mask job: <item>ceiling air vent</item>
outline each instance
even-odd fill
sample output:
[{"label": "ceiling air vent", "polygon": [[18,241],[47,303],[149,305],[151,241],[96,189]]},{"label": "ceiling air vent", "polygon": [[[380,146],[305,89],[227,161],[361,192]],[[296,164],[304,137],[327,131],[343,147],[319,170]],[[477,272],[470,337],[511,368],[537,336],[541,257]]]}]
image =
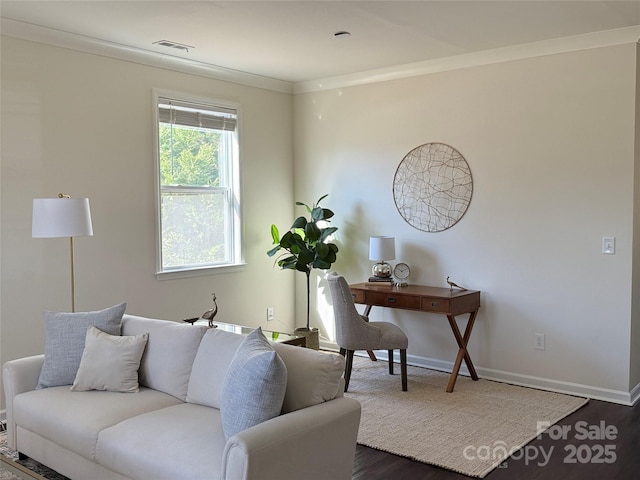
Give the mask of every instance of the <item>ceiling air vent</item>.
[{"label": "ceiling air vent", "polygon": [[193,46],[187,45],[167,40],[162,40],[154,42],[153,43],[153,44],[165,47],[170,48],[181,50],[188,52],[189,52],[189,48],[190,49],[196,48]]}]

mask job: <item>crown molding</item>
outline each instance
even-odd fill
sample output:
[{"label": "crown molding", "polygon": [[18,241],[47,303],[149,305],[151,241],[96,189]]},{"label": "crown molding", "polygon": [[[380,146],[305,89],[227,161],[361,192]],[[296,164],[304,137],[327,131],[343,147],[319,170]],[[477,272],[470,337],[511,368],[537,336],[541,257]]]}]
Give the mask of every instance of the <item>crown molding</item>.
[{"label": "crown molding", "polygon": [[1,18],[0,27],[2,35],[87,53],[118,59],[131,62],[205,77],[284,93],[291,94],[293,89],[293,83],[275,79],[170,55],[159,53],[58,30],[5,18]]},{"label": "crown molding", "polygon": [[348,75],[338,76],[304,82],[295,83],[293,93],[297,94],[350,87],[430,74],[447,71],[549,55],[603,47],[634,43],[638,43],[640,36],[640,26],[629,27],[529,43],[489,50],[407,64],[388,68],[367,71]]}]

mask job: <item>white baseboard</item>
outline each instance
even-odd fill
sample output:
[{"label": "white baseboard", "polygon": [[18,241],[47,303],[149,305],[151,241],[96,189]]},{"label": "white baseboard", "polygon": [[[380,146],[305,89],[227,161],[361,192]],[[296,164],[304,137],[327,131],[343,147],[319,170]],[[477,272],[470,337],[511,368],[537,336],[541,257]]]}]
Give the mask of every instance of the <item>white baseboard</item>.
[{"label": "white baseboard", "polygon": [[640,400],[640,384],[638,384],[631,390],[630,394],[630,398],[633,406],[634,405]]},{"label": "white baseboard", "polygon": [[[599,400],[630,406],[634,405],[640,398],[640,383],[630,392],[609,389],[574,383],[498,370],[476,367],[477,374],[481,378],[521,386]],[[407,364],[450,373],[453,367],[453,363],[436,359],[411,355],[407,355]],[[388,360],[387,351],[378,351],[375,355],[382,360]],[[470,376],[464,362],[460,370],[460,375]],[[394,354],[394,361],[399,363],[399,354],[396,350]],[[359,352],[356,354],[366,356],[366,352]]]},{"label": "white baseboard", "polygon": [[633,405],[630,393],[624,391],[608,389],[586,385],[549,379],[545,378],[489,369],[480,368],[476,371],[482,378],[549,391],[611,402],[629,406]]}]

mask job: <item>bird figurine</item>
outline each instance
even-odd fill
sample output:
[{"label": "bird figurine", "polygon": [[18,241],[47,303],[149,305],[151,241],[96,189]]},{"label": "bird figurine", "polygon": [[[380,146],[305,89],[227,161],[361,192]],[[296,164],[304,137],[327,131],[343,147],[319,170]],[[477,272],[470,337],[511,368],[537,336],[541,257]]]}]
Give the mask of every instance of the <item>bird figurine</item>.
[{"label": "bird figurine", "polygon": [[212,293],[212,299],[214,306],[213,308],[208,310],[202,314],[201,318],[206,319],[208,320],[208,324],[210,328],[214,328],[213,320],[216,315],[218,311],[218,307],[216,301],[216,297],[215,293]]},{"label": "bird figurine", "polygon": [[467,289],[457,284],[449,279],[451,277],[447,276],[446,282],[448,283],[450,287],[450,291],[453,291],[454,288],[457,288],[463,291],[466,291]]}]

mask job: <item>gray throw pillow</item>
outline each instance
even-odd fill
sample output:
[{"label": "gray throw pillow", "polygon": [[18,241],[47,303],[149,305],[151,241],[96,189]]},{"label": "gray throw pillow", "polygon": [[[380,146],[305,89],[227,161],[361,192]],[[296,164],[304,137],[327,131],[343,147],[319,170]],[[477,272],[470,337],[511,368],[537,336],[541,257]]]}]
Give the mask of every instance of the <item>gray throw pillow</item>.
[{"label": "gray throw pillow", "polygon": [[122,318],[126,308],[126,302],[100,311],[68,313],[45,312],[45,357],[38,384],[37,389],[63,385],[72,385],[74,381],[81,359],[85,344],[85,339],[88,328],[93,326],[111,335],[120,335]]},{"label": "gray throw pillow", "polygon": [[94,327],[89,327],[86,336],[84,351],[71,391],[80,391],[97,390],[128,393],[137,393],[139,390],[138,373],[140,362],[148,340],[148,333],[131,336],[110,335]]},{"label": "gray throw pillow", "polygon": [[226,440],[237,433],[279,415],[281,411],[287,383],[287,370],[284,363],[264,336],[259,327],[246,337],[236,351],[226,374],[223,386],[220,412],[223,430]]}]

